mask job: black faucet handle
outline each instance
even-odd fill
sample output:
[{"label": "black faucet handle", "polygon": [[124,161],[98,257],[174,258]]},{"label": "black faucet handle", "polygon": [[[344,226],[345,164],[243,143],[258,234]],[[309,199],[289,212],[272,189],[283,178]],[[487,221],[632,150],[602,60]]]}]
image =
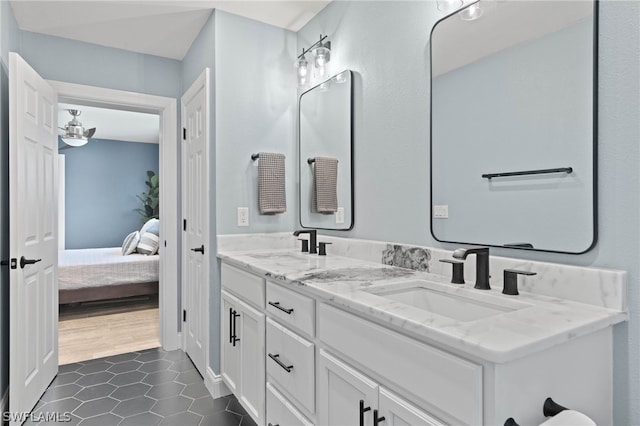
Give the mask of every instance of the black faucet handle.
[{"label": "black faucet handle", "polygon": [[503,289],[502,293],[508,295],[517,295],[520,293],[518,291],[517,276],[520,275],[532,276],[537,274],[535,272],[519,270],[511,269],[505,269],[503,276]]},{"label": "black faucet handle", "polygon": [[306,239],[297,239],[302,242],[301,248],[301,252],[305,253],[309,252],[309,241]]},{"label": "black faucet handle", "polygon": [[453,269],[451,283],[458,284],[465,284],[464,277],[464,262],[458,260],[450,259],[441,259],[440,262],[452,264]]},{"label": "black faucet handle", "polygon": [[318,253],[318,255],[322,256],[326,256],[326,246],[332,244],[331,242],[319,242]]}]

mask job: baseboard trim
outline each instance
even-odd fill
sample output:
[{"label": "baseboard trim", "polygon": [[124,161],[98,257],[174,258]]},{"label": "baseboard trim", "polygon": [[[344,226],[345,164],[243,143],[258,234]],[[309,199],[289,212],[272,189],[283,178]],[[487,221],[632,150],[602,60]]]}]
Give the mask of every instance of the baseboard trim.
[{"label": "baseboard trim", "polygon": [[224,382],[221,375],[216,375],[209,366],[206,370],[205,385],[214,399],[225,396],[231,394],[231,392],[228,388]]},{"label": "baseboard trim", "polygon": [[0,402],[0,413],[5,413],[8,409],[8,399],[9,393],[7,388],[4,393]]}]

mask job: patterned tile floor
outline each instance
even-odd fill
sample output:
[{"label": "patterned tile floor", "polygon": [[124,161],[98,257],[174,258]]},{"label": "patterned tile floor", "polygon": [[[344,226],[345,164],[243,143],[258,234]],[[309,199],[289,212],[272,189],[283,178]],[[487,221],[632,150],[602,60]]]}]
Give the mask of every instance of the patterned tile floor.
[{"label": "patterned tile floor", "polygon": [[[60,366],[59,373],[34,409],[32,418],[24,425],[44,425],[149,426],[161,425],[184,426],[255,426],[254,422],[232,395],[214,400],[204,386],[203,380],[185,353],[180,350],[168,352],[158,348]],[[59,413],[59,423],[42,421],[48,413]]]}]

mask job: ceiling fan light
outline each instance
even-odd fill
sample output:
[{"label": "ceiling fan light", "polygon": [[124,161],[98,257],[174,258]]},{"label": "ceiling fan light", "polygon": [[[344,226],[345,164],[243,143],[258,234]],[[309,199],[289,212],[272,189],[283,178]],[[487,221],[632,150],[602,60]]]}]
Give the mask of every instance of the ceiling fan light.
[{"label": "ceiling fan light", "polygon": [[64,132],[60,136],[63,142],[69,146],[78,147],[82,146],[88,143],[88,140],[94,135],[96,128],[85,130],[84,128],[77,118],[81,113],[81,111],[73,109],[66,110],[73,116],[72,120],[63,128],[59,128]]},{"label": "ceiling fan light", "polygon": [[88,139],[84,138],[66,137],[61,137],[62,141],[69,146],[78,147],[86,145],[88,143]]}]

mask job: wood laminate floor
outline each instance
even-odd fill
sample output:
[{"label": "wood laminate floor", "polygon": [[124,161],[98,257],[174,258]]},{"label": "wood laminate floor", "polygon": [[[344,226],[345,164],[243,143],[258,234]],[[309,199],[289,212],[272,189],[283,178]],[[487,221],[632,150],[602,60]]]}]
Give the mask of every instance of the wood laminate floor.
[{"label": "wood laminate floor", "polygon": [[59,328],[59,364],[62,365],[159,347],[159,313],[157,296],[152,297],[133,298],[126,301],[112,302],[87,303],[76,306],[60,305]]}]

